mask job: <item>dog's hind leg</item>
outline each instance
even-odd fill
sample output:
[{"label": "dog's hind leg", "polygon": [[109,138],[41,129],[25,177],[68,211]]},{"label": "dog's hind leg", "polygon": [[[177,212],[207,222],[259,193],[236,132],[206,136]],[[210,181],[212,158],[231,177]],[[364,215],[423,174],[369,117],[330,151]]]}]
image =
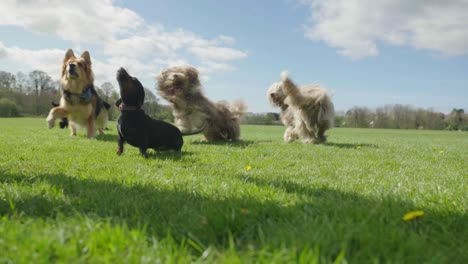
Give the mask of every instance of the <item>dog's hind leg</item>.
[{"label": "dog's hind leg", "polygon": [[148,158],[147,149],[146,147],[140,147],[139,150],[140,154],[146,158]]},{"label": "dog's hind leg", "polygon": [[76,129],[77,131],[75,124],[71,123],[69,125],[70,132],[70,136],[76,136]]},{"label": "dog's hind leg", "polygon": [[314,131],[312,131],[308,130],[304,122],[298,122],[300,123],[296,125],[297,131],[298,131],[300,136],[302,139],[303,143],[307,144],[314,143],[312,144],[317,144],[318,142],[316,137]]}]

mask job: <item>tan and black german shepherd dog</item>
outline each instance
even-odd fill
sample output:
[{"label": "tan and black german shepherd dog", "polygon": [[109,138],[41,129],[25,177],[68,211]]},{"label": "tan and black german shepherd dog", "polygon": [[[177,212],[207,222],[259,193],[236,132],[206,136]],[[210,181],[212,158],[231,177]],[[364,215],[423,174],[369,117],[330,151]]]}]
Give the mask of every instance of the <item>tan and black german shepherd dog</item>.
[{"label": "tan and black german shepherd dog", "polygon": [[91,59],[88,51],[84,51],[80,57],[75,57],[72,49],[68,49],[65,55],[62,66],[61,75],[61,97],[59,106],[55,107],[51,109],[47,118],[48,128],[54,128],[56,118],[68,118],[71,136],[75,136],[77,128],[82,127],[87,129],[87,138],[95,138],[97,128],[101,136],[105,133],[103,131],[107,126],[108,116],[108,112],[102,100],[98,95],[93,84],[94,78],[91,66]]}]

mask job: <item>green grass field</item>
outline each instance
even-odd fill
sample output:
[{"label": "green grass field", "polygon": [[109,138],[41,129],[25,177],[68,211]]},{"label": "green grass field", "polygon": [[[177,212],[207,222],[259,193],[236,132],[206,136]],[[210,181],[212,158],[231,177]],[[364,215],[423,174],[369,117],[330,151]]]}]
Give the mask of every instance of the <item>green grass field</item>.
[{"label": "green grass field", "polygon": [[[139,156],[137,149],[127,144],[125,153],[120,157],[115,154],[117,143],[115,123],[110,123],[111,131],[96,140],[88,140],[82,130],[75,138],[69,137],[69,131],[56,128],[47,130],[45,119],[0,119],[0,263],[184,263],[188,262],[245,263],[468,263],[468,132],[351,129],[337,128],[330,131],[328,145],[285,144],[282,140],[283,127],[242,126],[243,143],[211,144],[202,142],[200,135],[187,137],[181,154],[170,152],[153,153],[148,160]],[[404,213],[422,209],[424,216],[408,221],[402,219]]]}]

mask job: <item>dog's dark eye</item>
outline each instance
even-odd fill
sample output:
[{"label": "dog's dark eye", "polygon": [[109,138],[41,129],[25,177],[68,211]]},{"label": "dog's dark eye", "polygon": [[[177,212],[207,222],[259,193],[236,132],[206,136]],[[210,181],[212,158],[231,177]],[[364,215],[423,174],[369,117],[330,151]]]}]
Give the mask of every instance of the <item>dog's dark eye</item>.
[{"label": "dog's dark eye", "polygon": [[79,67],[83,67],[83,63],[79,62],[77,63]]}]

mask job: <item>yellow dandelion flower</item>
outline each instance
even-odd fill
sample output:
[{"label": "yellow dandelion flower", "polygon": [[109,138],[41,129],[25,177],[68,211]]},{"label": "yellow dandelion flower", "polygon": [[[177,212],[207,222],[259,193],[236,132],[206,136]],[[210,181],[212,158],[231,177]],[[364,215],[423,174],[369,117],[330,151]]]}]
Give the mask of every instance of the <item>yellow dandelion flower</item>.
[{"label": "yellow dandelion flower", "polygon": [[425,213],[421,210],[415,210],[417,211],[412,211],[405,214],[402,219],[405,221],[409,221],[414,219],[417,218],[422,217],[424,214]]},{"label": "yellow dandelion flower", "polygon": [[249,212],[250,211],[246,208],[241,208],[241,213],[244,214],[248,214]]},{"label": "yellow dandelion flower", "polygon": [[442,149],[440,152],[439,150],[439,154],[443,154],[444,152]]},{"label": "yellow dandelion flower", "polygon": [[245,170],[249,171],[252,170],[252,166],[248,165],[245,167]]},{"label": "yellow dandelion flower", "polygon": [[361,149],[361,146],[356,146],[356,149]]}]

